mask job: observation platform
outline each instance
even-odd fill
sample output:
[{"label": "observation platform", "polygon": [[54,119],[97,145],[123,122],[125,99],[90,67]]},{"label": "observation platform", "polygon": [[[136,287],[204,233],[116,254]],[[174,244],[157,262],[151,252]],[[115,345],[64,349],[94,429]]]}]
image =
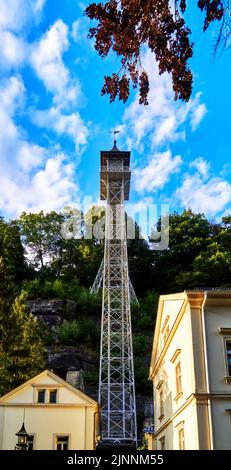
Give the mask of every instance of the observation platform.
[{"label": "observation platform", "polygon": [[123,181],[124,185],[124,199],[127,200],[129,199],[130,185],[131,174],[130,165],[130,151],[120,151],[115,144],[114,147],[109,151],[101,151],[100,154],[101,165],[100,168],[100,200],[107,200],[107,189],[109,182],[118,182]]}]

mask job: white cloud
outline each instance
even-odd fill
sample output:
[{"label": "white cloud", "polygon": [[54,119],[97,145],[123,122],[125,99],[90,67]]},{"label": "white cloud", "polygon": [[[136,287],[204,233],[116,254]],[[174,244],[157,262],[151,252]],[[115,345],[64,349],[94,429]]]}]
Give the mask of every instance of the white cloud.
[{"label": "white cloud", "polygon": [[22,140],[20,143],[18,150],[17,162],[22,171],[26,173],[30,172],[31,169],[36,168],[44,161],[45,154],[45,150],[44,148],[32,143],[27,142]]},{"label": "white cloud", "polygon": [[0,5],[0,26],[5,29],[9,29],[15,31],[20,31],[26,22],[28,18],[28,14],[29,0],[1,0]]},{"label": "white cloud", "polygon": [[88,129],[80,115],[77,111],[71,114],[64,114],[60,107],[51,107],[50,109],[42,111],[31,109],[31,119],[37,126],[42,127],[53,130],[59,135],[67,135],[73,140],[75,144],[76,152],[79,153],[80,151],[80,147],[86,145],[88,136],[89,134]]},{"label": "white cloud", "polygon": [[28,26],[34,22],[38,22],[40,18],[41,12],[46,0],[0,0],[0,42],[1,46],[0,51],[0,68],[4,70],[10,68],[19,67],[24,61],[28,59],[29,50],[29,46],[26,40],[25,36]]},{"label": "white cloud", "polygon": [[205,160],[201,157],[199,157],[194,160],[194,161],[190,163],[190,168],[196,168],[199,173],[205,178],[207,178],[209,173],[210,167],[210,163]]},{"label": "white cloud", "polygon": [[231,184],[227,181],[219,177],[213,177],[206,182],[200,174],[190,175],[188,174],[184,176],[182,187],[178,188],[175,195],[179,201],[182,207],[191,208],[195,212],[200,212],[204,213],[208,216],[212,216],[224,210],[231,201]]},{"label": "white cloud", "polygon": [[18,37],[13,33],[9,31],[1,30],[0,28],[0,42],[1,46],[0,51],[0,68],[5,69],[13,67],[18,67],[25,59],[27,55],[28,48],[27,44],[22,37]]},{"label": "white cloud", "polygon": [[35,14],[40,14],[46,2],[46,0],[33,0],[33,5],[32,7]]},{"label": "white cloud", "polygon": [[[45,0],[1,0],[0,5],[0,67],[6,69],[19,67],[24,62],[29,63],[34,69],[37,75],[42,81],[49,92],[53,95],[51,108],[43,112],[34,110],[33,122],[39,126],[52,130],[57,134],[70,136],[75,145],[76,151],[80,154],[83,147],[87,142],[88,130],[78,111],[70,112],[69,107],[77,105],[77,100],[82,99],[80,85],[77,79],[72,78],[69,70],[63,62],[63,53],[69,49],[68,26],[61,20],[57,20],[43,36],[35,44],[29,44],[23,35],[32,21],[39,21],[42,10],[45,4]],[[23,101],[25,93],[23,82],[19,77],[10,77],[7,86],[4,82],[0,83],[1,88],[0,121],[4,130],[0,137],[1,160],[5,162],[5,167],[10,167],[9,156],[11,154],[17,172],[24,172],[24,180],[26,174],[44,163],[48,156],[45,149],[29,141],[23,130],[15,124],[14,116],[15,110],[20,108],[19,101]]]},{"label": "white cloud", "polygon": [[47,0],[0,0],[0,27],[4,29],[8,29],[11,31],[18,32],[22,30],[25,25],[31,22],[39,20],[42,10]]},{"label": "white cloud", "polygon": [[206,114],[207,113],[207,109],[205,105],[206,104],[199,104],[192,110],[191,120],[190,122],[192,131],[195,131]]},{"label": "white cloud", "polygon": [[143,141],[147,142],[148,137],[152,149],[161,146],[166,143],[169,144],[178,140],[184,140],[186,131],[185,125],[188,120],[191,121],[192,128],[194,131],[207,112],[204,104],[200,103],[201,97],[201,93],[199,93],[187,103],[175,101],[173,95],[171,77],[166,73],[160,76],[158,72],[158,68],[153,55],[149,50],[143,55],[142,65],[149,75],[150,83],[150,91],[148,96],[149,106],[143,106],[139,104],[139,93],[137,93],[134,99],[124,112],[123,121],[126,126],[126,132],[132,138],[134,147],[142,150]]},{"label": "white cloud", "polygon": [[23,211],[28,211],[37,212],[41,210],[49,211],[54,210],[60,211],[64,205],[71,202],[73,197],[73,192],[77,190],[72,180],[70,173],[70,165],[63,164],[65,156],[59,153],[56,157],[48,159],[44,168],[36,172],[33,176],[29,178],[27,182],[18,180],[20,178],[15,179],[9,175],[1,175],[0,194],[1,204],[4,208],[4,211],[10,214],[18,215]]},{"label": "white cloud", "polygon": [[4,111],[11,115],[13,114],[16,108],[23,104],[24,99],[24,95],[25,89],[24,84],[20,76],[13,76],[1,83],[0,90],[0,105]]},{"label": "white cloud", "polygon": [[78,81],[71,78],[68,68],[65,65],[62,59],[63,53],[68,50],[69,46],[68,31],[67,25],[61,20],[57,20],[50,29],[46,32],[38,43],[34,45],[31,57],[31,62],[37,75],[43,82],[47,90],[54,94],[54,99],[56,103],[65,103],[67,102],[72,103],[76,101],[80,94],[80,86]]},{"label": "white cloud", "polygon": [[[75,42],[78,42],[85,41],[87,38],[89,30],[90,20],[86,17],[82,17],[84,18],[79,18],[75,21],[72,24],[72,28],[71,35]],[[88,44],[90,44],[89,41],[88,39]]]},{"label": "white cloud", "polygon": [[0,164],[1,168],[0,179],[0,207],[7,215],[12,216],[20,214],[23,210],[38,211],[42,209],[48,210],[60,210],[64,204],[70,203],[77,188],[74,182],[74,170],[64,154],[59,152],[58,155],[51,154],[48,150],[28,140],[23,130],[14,122],[14,116],[23,110],[24,104],[25,87],[20,76],[16,77],[12,76],[4,83],[0,87],[0,128],[5,131],[0,132]]},{"label": "white cloud", "polygon": [[9,80],[2,84],[0,88],[0,127],[5,131],[0,133],[0,152],[1,168],[2,172],[11,170],[12,174],[17,174],[17,172],[29,170],[42,162],[45,156],[45,149],[29,142],[23,134],[23,132],[15,123],[14,116],[17,112],[18,116],[24,105],[24,100],[25,90],[23,82],[20,76],[16,77],[12,76]]},{"label": "white cloud", "polygon": [[172,157],[171,151],[165,151],[167,152],[158,153],[154,155],[145,168],[137,168],[134,172],[134,180],[135,189],[140,193],[159,190],[163,188],[165,184],[169,181],[171,175],[179,170],[182,162],[181,156],[177,155],[178,156]]}]

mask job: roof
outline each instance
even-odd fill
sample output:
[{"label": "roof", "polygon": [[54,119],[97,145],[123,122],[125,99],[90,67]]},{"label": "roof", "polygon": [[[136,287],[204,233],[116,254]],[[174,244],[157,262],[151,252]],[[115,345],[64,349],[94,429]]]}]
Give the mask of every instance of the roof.
[{"label": "roof", "polygon": [[15,434],[18,436],[28,436],[27,432],[25,428],[24,421],[23,423],[20,430]]},{"label": "roof", "polygon": [[0,405],[8,401],[9,398],[21,391],[27,387],[34,384],[37,380],[43,377],[49,376],[64,387],[75,393],[76,395],[86,401],[89,406],[98,406],[98,403],[94,400],[70,384],[66,381],[62,379],[58,376],[49,370],[46,369],[46,370],[35,376],[9,392],[1,397],[0,398]]}]

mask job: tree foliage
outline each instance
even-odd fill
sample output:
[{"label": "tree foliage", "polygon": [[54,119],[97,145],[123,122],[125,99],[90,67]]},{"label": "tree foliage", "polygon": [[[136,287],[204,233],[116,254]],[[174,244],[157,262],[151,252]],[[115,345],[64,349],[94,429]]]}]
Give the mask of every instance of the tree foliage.
[{"label": "tree foliage", "polygon": [[[172,75],[172,83],[175,99],[179,98],[188,101],[191,95],[193,78],[188,62],[193,52],[193,45],[190,41],[190,30],[187,26],[183,17],[188,4],[188,0],[175,0],[174,4],[169,0],[107,0],[106,2],[92,3],[86,8],[85,13],[90,19],[97,21],[97,25],[90,28],[89,37],[95,39],[95,48],[103,59],[112,49],[121,59],[121,67],[119,72],[115,72],[110,76],[105,76],[102,94],[109,94],[111,103],[118,96],[124,103],[128,100],[130,84],[135,88],[139,88],[140,104],[148,104],[149,78],[147,72],[143,67],[141,58],[143,46],[147,45],[150,50],[154,55],[157,62],[160,74],[167,72]],[[208,28],[209,24],[216,20],[220,21],[224,16],[229,4],[229,0],[198,0],[197,4],[200,10],[205,14],[204,31]]]},{"label": "tree foliage", "polygon": [[0,396],[30,378],[34,375],[43,370],[45,364],[44,349],[41,338],[41,332],[39,326],[32,314],[28,312],[25,303],[25,296],[23,293],[14,299],[14,288],[9,277],[9,271],[3,261],[0,259],[0,276],[1,280],[0,301]]},{"label": "tree foliage", "polygon": [[7,265],[8,272],[14,282],[20,286],[26,274],[26,266],[24,256],[24,250],[21,239],[20,234],[20,229],[18,223],[14,221],[7,223],[0,217],[0,255]]},{"label": "tree foliage", "polygon": [[62,241],[60,225],[61,225],[61,216],[54,211],[50,213],[46,214],[42,211],[37,214],[27,213],[23,212],[19,219],[19,223],[21,230],[21,234],[29,256],[32,261],[34,268],[41,269],[42,273],[48,260],[48,262],[54,258],[62,258]]},{"label": "tree foliage", "polygon": [[169,249],[155,253],[155,262],[153,272],[153,282],[158,292],[175,292],[196,287],[231,287],[231,266],[230,261],[231,249],[230,240],[231,234],[230,217],[224,218],[221,223],[214,223],[207,220],[203,214],[194,214],[190,209],[180,214],[174,213],[170,216]]}]

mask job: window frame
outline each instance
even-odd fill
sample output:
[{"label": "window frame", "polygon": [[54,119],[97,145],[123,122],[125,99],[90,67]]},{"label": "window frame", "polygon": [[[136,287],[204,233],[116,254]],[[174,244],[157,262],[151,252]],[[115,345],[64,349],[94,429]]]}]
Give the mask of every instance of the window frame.
[{"label": "window frame", "polygon": [[[39,404],[45,404],[46,402],[46,389],[44,388],[38,388],[37,391],[37,401],[35,401]],[[40,392],[44,392],[44,401],[39,401],[39,394]]]},{"label": "window frame", "polygon": [[228,355],[227,343],[230,343],[231,345],[231,336],[227,336],[223,338],[224,342],[224,347],[225,361],[225,365],[226,379],[230,379],[230,384],[231,382],[231,363],[229,366]]},{"label": "window frame", "polygon": [[160,415],[159,420],[162,420],[164,417],[164,392],[162,387],[159,392],[159,399]]},{"label": "window frame", "polygon": [[[52,389],[48,389],[48,393],[49,393],[48,397],[49,399],[48,403],[51,404],[57,404],[58,402],[58,389],[56,388]],[[56,396],[55,394],[55,401],[51,401],[51,393],[54,392],[55,392]]]},{"label": "window frame", "polygon": [[[185,436],[184,423],[181,423],[181,424],[177,426],[178,438],[178,450],[185,450]],[[183,444],[183,448],[182,446]]]},{"label": "window frame", "polygon": [[36,434],[29,434],[28,436],[31,440],[32,438],[32,449],[29,449],[29,445],[28,447],[27,451],[28,450],[32,451],[35,450],[35,446]]},{"label": "window frame", "polygon": [[[67,450],[71,450],[71,444],[70,446],[71,440],[71,435],[66,433],[56,433],[58,434],[54,434],[54,441],[53,439],[54,445],[54,450],[58,450],[60,451]],[[58,439],[65,439],[63,438],[67,438],[67,449],[57,449],[58,441]]]},{"label": "window frame", "polygon": [[225,372],[224,381],[229,385],[231,385],[231,377],[228,362],[227,346],[227,342],[231,342],[231,327],[219,327],[217,331],[222,336],[223,344],[224,364],[224,374]]},{"label": "window frame", "polygon": [[[170,361],[174,366],[175,370],[174,372],[175,374],[175,381],[176,395],[174,399],[176,402],[181,398],[183,397],[182,375],[182,370],[181,353],[181,349],[177,348],[174,353]],[[180,364],[180,388],[178,385],[178,379],[177,368]]]},{"label": "window frame", "polygon": [[179,357],[179,359],[175,365],[175,373],[176,391],[176,397],[181,396],[183,392],[182,391],[182,371],[181,364],[181,360]]},{"label": "window frame", "polygon": [[166,439],[165,435],[163,436],[159,439],[160,446],[160,450],[166,450]]}]

